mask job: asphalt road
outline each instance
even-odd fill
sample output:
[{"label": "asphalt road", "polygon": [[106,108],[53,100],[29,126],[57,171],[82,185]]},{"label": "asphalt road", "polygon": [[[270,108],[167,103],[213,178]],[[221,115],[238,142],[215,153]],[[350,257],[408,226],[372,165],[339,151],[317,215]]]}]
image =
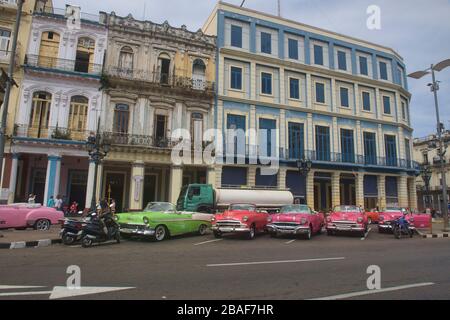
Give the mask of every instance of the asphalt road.
[{"label": "asphalt road", "polygon": [[[365,239],[357,237],[317,235],[310,240],[294,240],[290,238],[273,239],[266,235],[261,235],[252,241],[236,237],[226,237],[218,242],[212,235],[179,237],[159,243],[140,241],[125,241],[120,244],[103,244],[87,249],[75,246],[54,245],[50,247],[13,250],[1,250],[0,255],[0,299],[48,299],[53,286],[65,286],[68,275],[65,271],[70,264],[81,267],[81,287],[133,287],[125,290],[79,296],[74,298],[95,299],[304,299],[322,298],[351,293],[337,298],[358,299],[450,299],[450,242],[449,238],[439,239],[404,238],[397,241],[392,235],[378,234],[376,226],[372,226],[372,230]],[[381,288],[392,290],[366,293],[367,267],[375,264],[381,268]],[[42,286],[42,288],[15,288],[1,287],[6,286]]]}]

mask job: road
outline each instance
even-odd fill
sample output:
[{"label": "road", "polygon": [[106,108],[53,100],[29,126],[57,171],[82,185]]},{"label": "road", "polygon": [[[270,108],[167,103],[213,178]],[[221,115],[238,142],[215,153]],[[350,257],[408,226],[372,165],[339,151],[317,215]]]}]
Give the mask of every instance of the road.
[{"label": "road", "polygon": [[[372,230],[365,239],[354,237],[318,235],[309,240],[295,240],[288,238],[273,239],[266,235],[261,235],[253,240],[246,240],[236,237],[227,237],[217,241],[212,235],[179,237],[159,243],[143,241],[125,241],[120,244],[104,244],[87,249],[76,246],[55,245],[43,248],[12,250],[1,250],[0,255],[0,299],[49,299],[49,294],[44,293],[56,286],[65,286],[67,277],[66,270],[69,265],[78,265],[81,270],[81,286],[114,287],[132,287],[131,289],[80,296],[73,298],[106,299],[308,299],[333,297],[351,299],[450,299],[450,239],[422,239],[418,237],[397,240],[391,235],[379,234],[373,225]],[[381,289],[392,288],[393,291],[364,293],[368,276],[366,270],[371,264],[381,267]],[[42,289],[20,289],[8,288],[1,290],[1,285],[42,286]],[[18,296],[8,296],[13,292],[23,292]]]}]

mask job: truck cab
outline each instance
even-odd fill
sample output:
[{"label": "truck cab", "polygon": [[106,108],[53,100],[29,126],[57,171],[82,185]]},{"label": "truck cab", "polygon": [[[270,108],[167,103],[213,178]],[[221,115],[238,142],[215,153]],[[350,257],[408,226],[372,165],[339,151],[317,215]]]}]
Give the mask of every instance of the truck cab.
[{"label": "truck cab", "polygon": [[208,213],[212,213],[214,209],[214,187],[210,184],[190,184],[182,187],[180,194],[178,198],[176,207],[178,211],[191,211]]}]

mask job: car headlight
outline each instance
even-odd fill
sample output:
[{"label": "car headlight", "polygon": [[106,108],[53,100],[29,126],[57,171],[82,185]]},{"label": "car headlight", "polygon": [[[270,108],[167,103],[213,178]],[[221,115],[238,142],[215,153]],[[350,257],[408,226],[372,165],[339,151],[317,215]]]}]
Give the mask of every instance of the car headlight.
[{"label": "car headlight", "polygon": [[363,218],[362,217],[358,217],[357,221],[358,223],[362,223],[363,222]]},{"label": "car headlight", "polygon": [[272,220],[272,217],[268,217],[267,220],[269,222],[273,221]]},{"label": "car headlight", "polygon": [[245,215],[242,219],[243,222],[247,222],[248,221],[248,217],[246,216]]},{"label": "car headlight", "polygon": [[115,221],[119,221],[119,216],[118,215],[114,215],[114,217],[113,217]]},{"label": "car headlight", "polygon": [[149,219],[146,217],[144,217],[143,220],[144,224],[149,224]]},{"label": "car headlight", "polygon": [[303,226],[304,223],[305,225],[307,221],[306,218],[302,217],[304,218],[301,218],[300,222]]},{"label": "car headlight", "polygon": [[215,221],[217,219],[214,217],[215,216],[211,217],[211,221]]}]

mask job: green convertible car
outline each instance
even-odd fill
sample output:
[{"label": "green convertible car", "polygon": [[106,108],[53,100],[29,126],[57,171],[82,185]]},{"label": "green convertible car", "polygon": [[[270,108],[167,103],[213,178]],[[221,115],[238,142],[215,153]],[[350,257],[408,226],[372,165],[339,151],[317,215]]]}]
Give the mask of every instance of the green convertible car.
[{"label": "green convertible car", "polygon": [[142,212],[124,213],[116,214],[115,218],[120,227],[121,234],[124,238],[134,236],[145,237],[149,237],[157,241],[161,241],[171,236],[193,233],[197,233],[203,236],[211,225],[211,214],[198,213],[192,212],[177,212],[173,204],[166,202],[150,202]]}]

